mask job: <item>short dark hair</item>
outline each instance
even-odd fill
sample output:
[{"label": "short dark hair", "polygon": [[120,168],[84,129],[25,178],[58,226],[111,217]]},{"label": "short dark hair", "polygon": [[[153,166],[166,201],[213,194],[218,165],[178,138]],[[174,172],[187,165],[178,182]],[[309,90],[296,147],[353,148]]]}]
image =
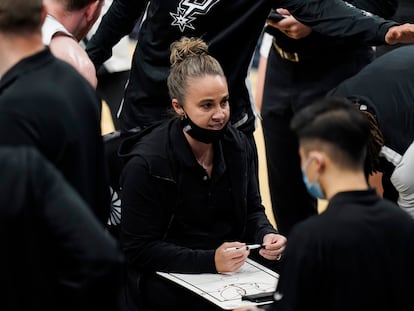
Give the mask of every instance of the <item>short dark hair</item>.
[{"label": "short dark hair", "polygon": [[300,143],[305,145],[320,146],[325,145],[325,151],[338,162],[337,164],[349,167],[358,168],[363,167],[370,133],[368,120],[357,110],[355,105],[346,98],[332,97],[326,97],[297,112],[291,122],[291,128],[296,134]]},{"label": "short dark hair", "polygon": [[40,31],[42,23],[43,0],[0,0],[0,32],[5,33],[13,34],[18,33],[30,33]]}]

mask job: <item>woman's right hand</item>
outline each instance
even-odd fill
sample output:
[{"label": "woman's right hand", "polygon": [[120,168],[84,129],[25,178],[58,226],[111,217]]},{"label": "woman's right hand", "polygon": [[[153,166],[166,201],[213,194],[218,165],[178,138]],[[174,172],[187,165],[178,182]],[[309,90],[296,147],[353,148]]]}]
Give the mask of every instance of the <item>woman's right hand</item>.
[{"label": "woman's right hand", "polygon": [[236,271],[243,265],[250,253],[251,252],[245,248],[246,244],[239,242],[224,242],[220,247],[216,249],[215,254],[215,264],[217,272],[221,273],[228,272],[232,272]]}]

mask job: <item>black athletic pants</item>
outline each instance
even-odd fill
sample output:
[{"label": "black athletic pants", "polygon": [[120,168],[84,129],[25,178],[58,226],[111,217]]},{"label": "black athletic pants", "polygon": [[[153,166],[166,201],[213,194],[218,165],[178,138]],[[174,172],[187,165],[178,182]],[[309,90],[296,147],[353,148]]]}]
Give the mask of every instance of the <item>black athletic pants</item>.
[{"label": "black athletic pants", "polygon": [[372,60],[373,52],[367,48],[362,52],[356,52],[352,55],[333,55],[329,58],[317,59],[295,63],[281,58],[273,47],[269,54],[262,106],[262,124],[264,135],[268,172],[269,188],[274,215],[279,231],[286,236],[296,223],[308,217],[317,213],[317,201],[308,194],[302,179],[297,139],[290,129],[290,122],[295,112],[301,108],[311,104],[316,99],[321,97],[343,80],[357,73],[361,68]]}]

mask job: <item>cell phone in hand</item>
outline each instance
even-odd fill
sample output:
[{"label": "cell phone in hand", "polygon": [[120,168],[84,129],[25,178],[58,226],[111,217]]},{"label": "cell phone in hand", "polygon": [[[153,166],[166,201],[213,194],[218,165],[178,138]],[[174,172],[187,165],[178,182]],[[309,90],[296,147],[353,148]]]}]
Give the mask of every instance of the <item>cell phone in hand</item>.
[{"label": "cell phone in hand", "polygon": [[275,12],[277,11],[273,11],[268,15],[267,19],[273,22],[277,22],[276,23],[289,16],[287,15],[282,14]]}]

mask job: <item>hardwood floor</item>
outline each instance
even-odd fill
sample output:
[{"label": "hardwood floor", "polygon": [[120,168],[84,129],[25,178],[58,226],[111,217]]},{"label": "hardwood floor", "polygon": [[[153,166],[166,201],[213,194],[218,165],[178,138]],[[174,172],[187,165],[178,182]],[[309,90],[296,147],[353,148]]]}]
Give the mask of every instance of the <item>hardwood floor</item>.
[{"label": "hardwood floor", "polygon": [[[265,207],[267,215],[272,224],[276,227],[276,225],[272,209],[269,190],[266,160],[266,155],[263,135],[260,118],[257,121],[257,127],[254,135],[257,147],[258,152],[259,170],[259,182],[260,190],[262,198],[262,202]],[[252,94],[255,94],[256,90],[255,86],[257,82],[257,70],[252,70],[250,74],[250,81],[252,89]]]},{"label": "hardwood floor", "polygon": [[102,105],[101,122],[101,131],[102,135],[104,135],[112,132],[115,130],[113,120],[112,122],[112,117],[110,112],[109,107],[105,101],[102,101]]}]

